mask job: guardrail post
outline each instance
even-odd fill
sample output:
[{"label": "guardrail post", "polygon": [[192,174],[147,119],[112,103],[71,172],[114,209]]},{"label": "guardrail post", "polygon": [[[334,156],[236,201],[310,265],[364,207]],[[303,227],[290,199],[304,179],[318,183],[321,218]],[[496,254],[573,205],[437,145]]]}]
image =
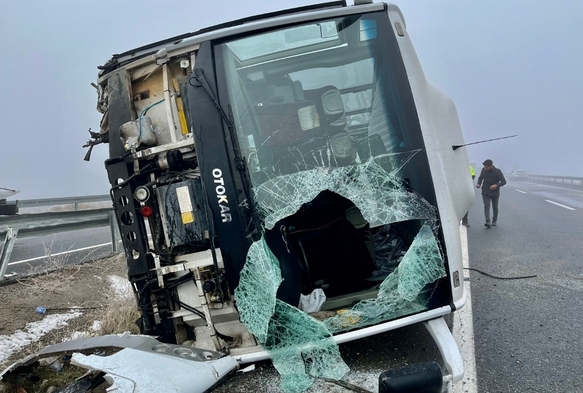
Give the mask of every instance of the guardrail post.
[{"label": "guardrail post", "polygon": [[121,251],[119,245],[120,241],[121,243],[121,238],[114,211],[110,211],[109,214],[109,220],[110,228],[112,239],[112,253],[116,253]]},{"label": "guardrail post", "polygon": [[5,233],[2,229],[0,232],[0,236],[2,236],[2,232],[4,232],[2,243],[0,243],[0,281],[3,280],[10,258],[16,238],[18,233],[18,229],[6,228]]}]

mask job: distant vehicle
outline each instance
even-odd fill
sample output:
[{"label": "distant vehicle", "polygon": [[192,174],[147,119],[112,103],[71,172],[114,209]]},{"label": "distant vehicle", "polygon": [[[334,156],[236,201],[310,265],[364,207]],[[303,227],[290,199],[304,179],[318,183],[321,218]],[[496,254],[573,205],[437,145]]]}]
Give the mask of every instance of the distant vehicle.
[{"label": "distant vehicle", "polygon": [[0,200],[2,200],[14,195],[18,193],[20,191],[1,187],[0,188]]},{"label": "distant vehicle", "polygon": [[7,202],[5,199],[19,193],[19,191],[2,187],[0,187],[0,215],[13,215],[18,213],[18,208],[15,201],[11,201]]},{"label": "distant vehicle", "polygon": [[528,174],[526,171],[522,170],[516,170],[510,174],[510,180],[527,180],[528,178]]}]

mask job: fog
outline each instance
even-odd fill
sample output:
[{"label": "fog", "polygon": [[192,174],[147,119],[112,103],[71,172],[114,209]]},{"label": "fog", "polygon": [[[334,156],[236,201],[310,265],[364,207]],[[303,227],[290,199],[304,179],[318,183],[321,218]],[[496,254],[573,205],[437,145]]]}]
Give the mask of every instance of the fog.
[{"label": "fog", "polygon": [[[238,18],[312,3],[308,1],[264,0],[245,2],[175,1],[166,4],[158,1],[86,1],[62,0],[54,2],[25,1],[0,3],[0,162],[0,186],[19,190],[18,199],[81,195],[107,194],[109,188],[103,162],[107,156],[107,145],[94,147],[91,162],[82,161],[86,151],[82,146],[89,138],[88,129],[99,130],[100,114],[95,110],[97,94],[90,84],[96,80],[98,65],[104,64],[113,54],[169,37]],[[539,0],[527,2],[515,0],[476,2],[433,0],[397,2],[404,15],[408,30],[429,81],[455,100],[467,143],[513,135],[517,137],[468,146],[470,161],[480,163],[488,157],[506,173],[519,168],[537,174],[583,176],[583,71],[583,1],[544,2]]]}]

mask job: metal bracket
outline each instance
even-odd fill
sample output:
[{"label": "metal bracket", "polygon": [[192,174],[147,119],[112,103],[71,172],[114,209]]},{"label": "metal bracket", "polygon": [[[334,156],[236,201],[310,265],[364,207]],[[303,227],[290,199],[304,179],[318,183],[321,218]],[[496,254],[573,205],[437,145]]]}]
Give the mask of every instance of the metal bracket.
[{"label": "metal bracket", "polygon": [[[211,250],[205,250],[197,253],[180,255],[176,257],[173,265],[156,267],[150,270],[156,270],[158,275],[163,275],[200,268],[213,265],[213,259]],[[223,261],[220,249],[215,249],[219,268],[224,268]]]},{"label": "metal bracket", "polygon": [[0,230],[0,234],[4,233],[0,245],[0,281],[3,280],[10,258],[18,233],[18,229],[10,228],[4,228]]},{"label": "metal bracket", "polygon": [[138,151],[132,155],[134,159],[140,159],[147,158],[162,152],[176,149],[185,148],[194,148],[194,139],[191,134],[186,134],[185,139],[178,141],[158,146],[156,146],[143,150]]},{"label": "metal bracket", "polygon": [[445,366],[449,373],[451,373],[452,382],[455,383],[462,380],[464,373],[463,360],[457,344],[448,326],[442,316],[441,317],[427,321],[425,321],[424,324],[436,343],[444,361]]}]

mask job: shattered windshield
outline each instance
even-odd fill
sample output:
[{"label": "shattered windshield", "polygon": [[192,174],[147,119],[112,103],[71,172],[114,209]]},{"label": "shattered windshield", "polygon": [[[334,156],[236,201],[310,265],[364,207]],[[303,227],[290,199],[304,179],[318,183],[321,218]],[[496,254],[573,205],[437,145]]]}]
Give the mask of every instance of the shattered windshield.
[{"label": "shattered windshield", "polygon": [[250,246],[235,294],[241,319],[257,339],[269,352],[282,378],[282,387],[288,392],[301,392],[317,377],[340,379],[348,370],[340,356],[332,335],[395,319],[448,304],[446,285],[438,285],[446,276],[437,208],[426,154],[408,84],[396,43],[387,38],[393,34],[384,13],[372,13],[316,22],[256,35],[217,45],[216,52],[224,74],[223,104],[227,93],[229,112],[236,130],[238,147],[247,164],[255,207],[262,224],[262,237]]},{"label": "shattered windshield", "polygon": [[[412,150],[411,143],[404,137],[406,125],[401,107],[399,93],[394,85],[395,76],[390,72],[390,58],[377,38],[377,19],[363,16],[324,21],[250,37],[220,45],[230,105],[242,155],[246,158],[252,183],[259,184],[278,176],[325,167],[336,167],[364,163],[371,157]],[[391,160],[387,159],[383,164],[390,170]],[[263,39],[265,44],[260,47],[256,44]]]}]

